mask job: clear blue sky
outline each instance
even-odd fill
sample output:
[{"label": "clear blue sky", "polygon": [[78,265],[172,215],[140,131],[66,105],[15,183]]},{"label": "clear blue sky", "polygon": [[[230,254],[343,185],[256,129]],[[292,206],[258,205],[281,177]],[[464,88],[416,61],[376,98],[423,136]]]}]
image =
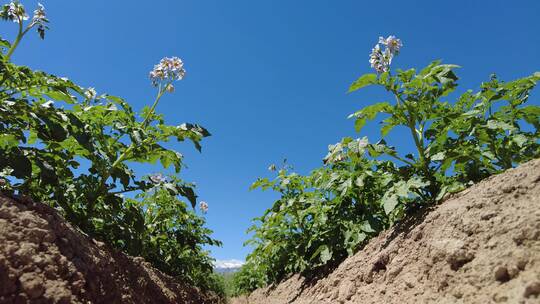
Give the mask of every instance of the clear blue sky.
[{"label": "clear blue sky", "polygon": [[[224,243],[223,248],[211,248],[216,259],[243,259],[249,250],[242,247],[251,218],[261,215],[276,197],[273,193],[247,190],[257,176],[268,176],[267,166],[286,157],[299,173],[306,173],[320,165],[328,145],[345,136],[354,136],[353,121],[346,119],[347,115],[372,102],[383,101],[387,96],[377,88],[349,95],[345,93],[350,82],[369,70],[368,55],[379,36],[393,34],[402,39],[404,46],[393,67],[423,67],[435,58],[460,65],[461,89],[475,88],[495,71],[504,81],[528,75],[540,69],[540,1],[346,1],[314,0],[220,1],[216,0],[122,1],[75,1],[43,0],[51,22],[45,41],[39,41],[36,33],[23,42],[13,57],[14,62],[70,78],[80,85],[95,87],[99,93],[108,93],[124,97],[138,110],[150,102],[155,93],[147,77],[149,71],[163,56],[179,56],[184,60],[188,74],[184,81],[178,83],[176,93],[165,97],[157,110],[165,114],[167,123],[196,122],[208,128],[214,136],[204,140],[202,155],[186,144],[172,145],[184,154],[188,169],[181,174],[184,179],[197,182],[199,197],[209,203],[208,225]],[[406,152],[411,147],[398,133],[390,137],[391,143]],[[2,37],[11,37],[15,24],[3,23],[0,27]],[[378,137],[378,131],[373,127],[363,133],[375,141]],[[30,11],[36,6],[36,1],[22,1]],[[538,89],[530,101],[539,105]],[[157,171],[146,167],[137,167],[143,173]]]}]

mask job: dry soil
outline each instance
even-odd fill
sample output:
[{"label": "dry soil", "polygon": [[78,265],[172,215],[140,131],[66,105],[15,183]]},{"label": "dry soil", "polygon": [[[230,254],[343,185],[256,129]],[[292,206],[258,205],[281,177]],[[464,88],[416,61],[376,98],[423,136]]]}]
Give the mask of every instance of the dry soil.
[{"label": "dry soil", "polygon": [[104,244],[94,240],[75,229],[57,214],[55,210],[43,204],[25,200],[8,198],[0,194],[0,303],[187,303],[219,303],[218,298],[176,280],[151,267],[144,259],[131,257],[111,249]]}]

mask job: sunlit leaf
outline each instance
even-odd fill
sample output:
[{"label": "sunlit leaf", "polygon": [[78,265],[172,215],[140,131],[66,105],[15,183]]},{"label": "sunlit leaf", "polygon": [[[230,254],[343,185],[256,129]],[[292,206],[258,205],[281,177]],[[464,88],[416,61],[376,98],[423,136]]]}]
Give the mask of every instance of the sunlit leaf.
[{"label": "sunlit leaf", "polygon": [[351,84],[348,91],[349,93],[370,85],[378,83],[377,82],[377,75],[375,74],[364,74]]}]

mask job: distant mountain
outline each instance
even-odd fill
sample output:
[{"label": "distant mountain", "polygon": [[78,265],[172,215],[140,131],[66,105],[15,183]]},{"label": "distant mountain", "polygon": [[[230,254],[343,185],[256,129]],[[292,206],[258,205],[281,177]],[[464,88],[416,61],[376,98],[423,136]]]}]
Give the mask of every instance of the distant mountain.
[{"label": "distant mountain", "polygon": [[214,268],[214,271],[218,273],[225,274],[230,273],[234,273],[238,271],[242,267],[236,267],[234,268]]},{"label": "distant mountain", "polygon": [[217,260],[214,264],[214,271],[218,272],[219,273],[232,273],[238,271],[244,263],[245,262],[238,260],[232,259],[230,260]]}]

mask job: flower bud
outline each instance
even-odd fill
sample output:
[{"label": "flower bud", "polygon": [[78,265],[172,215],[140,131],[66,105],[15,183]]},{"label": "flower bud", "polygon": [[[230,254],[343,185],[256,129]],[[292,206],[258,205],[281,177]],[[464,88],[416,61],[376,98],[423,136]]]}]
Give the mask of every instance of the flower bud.
[{"label": "flower bud", "polygon": [[205,201],[201,201],[199,204],[199,206],[200,210],[204,213],[207,213],[208,209],[208,205]]}]

